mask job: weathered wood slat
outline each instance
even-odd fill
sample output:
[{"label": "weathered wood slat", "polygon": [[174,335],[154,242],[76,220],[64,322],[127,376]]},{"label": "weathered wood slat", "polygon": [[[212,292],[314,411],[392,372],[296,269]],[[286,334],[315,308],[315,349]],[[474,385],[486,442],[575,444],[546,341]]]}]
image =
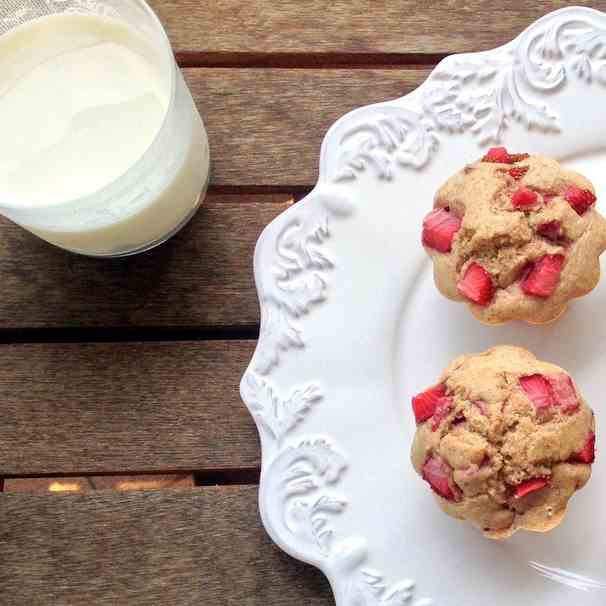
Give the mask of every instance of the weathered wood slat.
[{"label": "weathered wood slat", "polygon": [[260,461],[256,428],[238,393],[239,380],[252,354],[254,342],[214,341],[210,342],[120,343],[0,345],[0,382],[2,386],[0,436],[0,477],[45,474],[56,476],[73,473],[91,474],[112,472],[125,474],[150,471],[209,470],[255,467]]},{"label": "weathered wood slat", "polygon": [[330,2],[323,0],[281,0],[254,0],[244,3],[237,0],[214,0],[212,5],[196,0],[150,0],[165,24],[176,50],[187,51],[238,53],[253,52],[276,53],[435,53],[483,50],[507,42],[533,21],[547,12],[568,5],[584,5],[606,10],[606,1],[575,0],[571,2],[554,0],[523,2],[517,0],[502,0],[498,3],[481,0],[438,2],[422,2],[418,0],[338,0]]},{"label": "weathered wood slat", "polygon": [[146,254],[120,260],[104,261],[77,256],[52,247],[5,220],[0,221],[0,282],[2,289],[0,300],[0,329],[55,327],[158,327],[242,326],[258,324],[258,303],[252,275],[252,257],[256,240],[264,226],[287,207],[287,195],[271,196],[210,196],[192,222],[171,241]]},{"label": "weathered wood slat", "polygon": [[413,90],[423,82],[429,73],[428,69],[379,70],[312,69],[185,69],[185,75],[208,127],[213,163],[212,183],[216,185],[275,186],[312,186],[317,179],[320,147],[323,137],[332,123],[347,112],[360,106],[399,97]]},{"label": "weathered wood slat", "polygon": [[182,491],[118,493],[104,492],[74,495],[26,495],[0,494],[0,593],[3,606],[114,606],[121,603],[130,606],[198,606],[202,604],[210,606],[291,606],[296,603],[311,606],[329,606],[333,603],[328,585],[320,573],[286,556],[272,545],[260,525],[257,504],[257,488],[223,487]]}]

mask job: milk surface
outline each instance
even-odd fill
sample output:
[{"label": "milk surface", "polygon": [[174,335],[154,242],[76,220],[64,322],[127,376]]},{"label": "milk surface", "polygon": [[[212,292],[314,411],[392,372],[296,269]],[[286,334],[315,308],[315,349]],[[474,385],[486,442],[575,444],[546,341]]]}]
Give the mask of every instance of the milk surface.
[{"label": "milk surface", "polygon": [[119,22],[93,16],[77,15],[59,15],[42,18],[24,25],[0,38],[0,185],[2,196],[12,203],[45,204],[70,200],[95,192],[124,173],[146,151],[160,128],[169,102],[169,83],[162,80],[153,51],[138,34]]}]

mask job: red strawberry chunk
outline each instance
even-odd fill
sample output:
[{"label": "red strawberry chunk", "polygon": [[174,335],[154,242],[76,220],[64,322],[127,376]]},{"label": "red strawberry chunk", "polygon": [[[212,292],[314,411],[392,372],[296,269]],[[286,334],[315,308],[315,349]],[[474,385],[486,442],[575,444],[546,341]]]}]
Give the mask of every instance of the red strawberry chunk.
[{"label": "red strawberry chunk", "polygon": [[527,208],[537,203],[538,197],[537,193],[525,187],[521,187],[515,192],[514,192],[511,198],[512,204],[514,208]]},{"label": "red strawberry chunk", "polygon": [[542,374],[534,374],[528,376],[520,377],[519,382],[523,390],[532,402],[537,412],[540,412],[556,404],[556,400],[550,383]]},{"label": "red strawberry chunk", "polygon": [[572,462],[576,462],[588,464],[593,464],[595,461],[595,448],[596,436],[594,432],[591,432],[588,437],[588,438],[584,447],[580,452],[575,454],[571,459]]},{"label": "red strawberry chunk", "polygon": [[573,414],[579,409],[580,405],[579,398],[571,378],[567,373],[560,373],[554,376],[546,377],[551,387],[557,405],[561,407],[564,414]]},{"label": "red strawberry chunk", "polygon": [[521,498],[527,495],[542,489],[549,485],[549,478],[536,477],[538,478],[533,478],[521,483],[521,484],[516,487],[515,498]]},{"label": "red strawberry chunk", "polygon": [[435,410],[432,421],[432,431],[436,432],[440,425],[448,416],[453,409],[453,405],[452,398],[446,396],[439,399],[438,403]]},{"label": "red strawberry chunk", "polygon": [[423,222],[422,241],[423,245],[443,253],[451,252],[452,241],[455,235],[461,227],[461,220],[446,209],[442,208],[438,208],[430,212],[425,218]]},{"label": "red strawberry chunk", "polygon": [[430,388],[412,398],[412,405],[415,416],[416,422],[419,423],[423,422],[432,417],[436,411],[436,409],[443,399],[451,399],[446,397],[446,386],[442,384]]},{"label": "red strawberry chunk", "polygon": [[493,296],[494,288],[491,276],[482,266],[474,262],[469,265],[462,279],[458,282],[457,287],[458,291],[470,301],[479,305],[484,306],[490,302]]},{"label": "red strawberry chunk", "polygon": [[568,185],[564,192],[564,197],[579,215],[583,215],[597,200],[595,195],[589,190],[579,188],[573,185]]},{"label": "red strawberry chunk", "polygon": [[494,147],[490,148],[482,159],[483,162],[498,163],[506,164],[511,163],[510,156],[505,147]]},{"label": "red strawberry chunk", "polygon": [[537,227],[537,233],[542,236],[550,240],[555,241],[561,238],[562,235],[561,230],[561,222],[557,220],[553,220],[542,224]]},{"label": "red strawberry chunk", "polygon": [[551,296],[556,289],[559,282],[561,272],[565,259],[564,255],[545,255],[536,261],[522,281],[521,287],[524,292],[529,295],[545,298]]},{"label": "red strawberry chunk", "polygon": [[453,472],[452,468],[437,455],[432,455],[425,463],[422,469],[422,478],[429,483],[431,487],[437,494],[446,499],[452,501],[456,500],[456,495],[452,480]]},{"label": "red strawberry chunk", "polygon": [[510,169],[509,168],[508,174],[515,180],[519,180],[523,178],[527,172],[528,172],[529,168],[528,166],[523,166],[519,167],[514,167]]}]

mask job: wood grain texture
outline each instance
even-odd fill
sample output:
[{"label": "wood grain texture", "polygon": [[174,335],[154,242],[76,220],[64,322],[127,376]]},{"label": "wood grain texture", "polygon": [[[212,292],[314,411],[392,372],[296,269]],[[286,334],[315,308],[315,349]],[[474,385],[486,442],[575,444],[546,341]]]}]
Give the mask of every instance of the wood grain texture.
[{"label": "wood grain texture", "polygon": [[0,425],[0,477],[46,474],[56,476],[73,473],[92,474],[96,472],[131,473],[150,471],[210,470],[257,466],[260,461],[257,432],[252,419],[239,397],[239,382],[252,354],[254,342],[213,341],[209,342],[123,343],[6,345],[0,347],[0,384],[2,388],[2,421]]},{"label": "wood grain texture", "polygon": [[222,52],[227,53],[394,53],[439,53],[484,50],[509,41],[532,22],[549,11],[569,5],[583,5],[606,10],[606,1],[574,0],[570,2],[547,0],[524,2],[517,0],[503,0],[496,2],[481,0],[422,2],[418,0],[284,0],[252,0],[248,2],[237,0],[213,0],[212,5],[198,0],[151,0],[150,4],[155,8],[166,26],[176,51]]},{"label": "wood grain texture", "polygon": [[24,495],[0,494],[0,595],[3,606],[114,606],[118,605],[139,606],[291,606],[298,603],[307,606],[329,606],[333,604],[328,584],[320,573],[286,556],[270,543],[259,522],[256,488],[223,487],[182,491],[122,493],[107,492],[73,495]]},{"label": "wood grain texture", "polygon": [[312,186],[317,180],[321,142],[327,130],[339,117],[360,106],[399,97],[413,90],[423,82],[429,73],[427,69],[382,70],[225,69],[185,69],[184,73],[201,112],[207,124],[213,161],[212,183],[216,185],[275,186]]},{"label": "wood grain texture", "polygon": [[52,247],[5,220],[0,221],[0,282],[3,286],[0,301],[0,329],[55,327],[183,327],[256,325],[259,320],[258,304],[252,273],[252,260],[255,243],[264,226],[287,207],[287,195],[270,196],[210,196],[191,223],[173,239],[149,253],[119,260],[97,260],[74,255]]}]

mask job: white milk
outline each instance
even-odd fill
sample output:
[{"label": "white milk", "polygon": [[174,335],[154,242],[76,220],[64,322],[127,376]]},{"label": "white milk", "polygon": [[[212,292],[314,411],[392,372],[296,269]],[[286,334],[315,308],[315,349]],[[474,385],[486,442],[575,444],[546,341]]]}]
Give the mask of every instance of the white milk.
[{"label": "white milk", "polygon": [[121,22],[91,15],[60,14],[41,18],[18,27],[0,38],[0,206],[5,214],[48,241],[78,252],[102,255],[120,254],[143,248],[170,235],[189,218],[197,206],[199,194],[208,177],[208,146],[203,126],[178,71],[174,70],[182,110],[189,114],[171,123],[171,129],[183,131],[164,136],[168,148],[161,150],[166,159],[152,170],[154,183],[130,187],[138,194],[130,198],[123,193],[95,202],[95,194],[122,177],[139,161],[154,142],[164,123],[171,100],[171,72],[160,48],[156,49],[134,30]]}]

